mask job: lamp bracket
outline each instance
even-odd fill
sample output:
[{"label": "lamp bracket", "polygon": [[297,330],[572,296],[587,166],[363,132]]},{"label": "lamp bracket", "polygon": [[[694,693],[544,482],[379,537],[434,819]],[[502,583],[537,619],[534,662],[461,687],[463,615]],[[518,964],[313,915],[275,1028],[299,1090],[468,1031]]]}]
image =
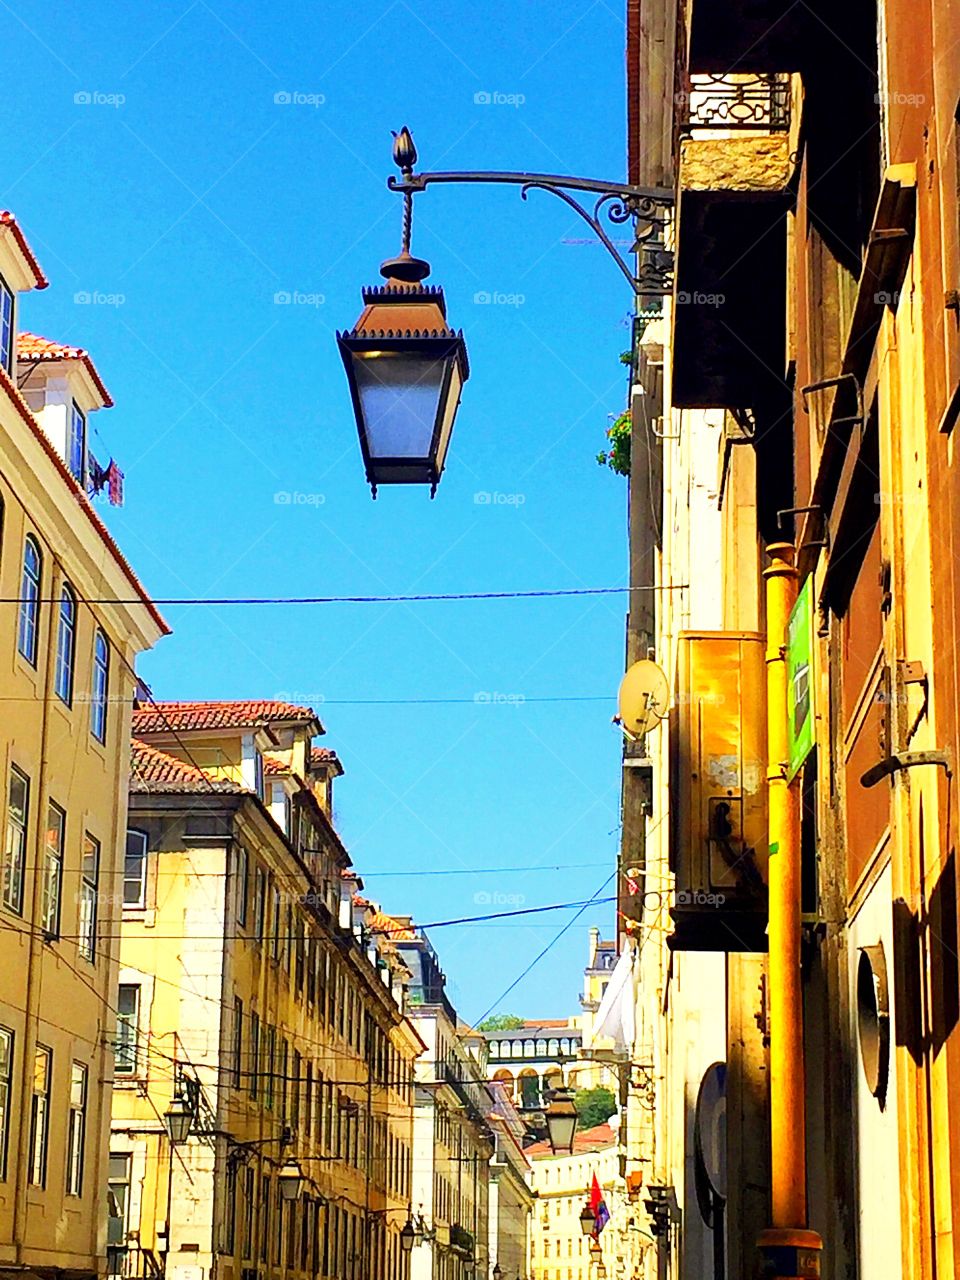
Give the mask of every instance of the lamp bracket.
[{"label": "lamp bracket", "polygon": [[[638,296],[662,296],[673,291],[673,255],[664,244],[664,232],[669,224],[675,201],[674,191],[666,188],[649,188],[574,176],[510,171],[452,171],[415,173],[412,168],[416,155],[410,139],[410,151],[393,152],[402,176],[391,175],[387,181],[388,188],[404,196],[403,250],[409,254],[412,196],[432,184],[503,184],[520,186],[523,200],[530,190],[544,190],[564,201],[589,225]],[[603,218],[616,226],[631,223],[634,237],[632,252],[638,256],[636,271],[620,252],[603,224]],[[597,197],[592,210],[573,196],[571,192],[591,194]],[[397,139],[410,137],[405,129]]]}]

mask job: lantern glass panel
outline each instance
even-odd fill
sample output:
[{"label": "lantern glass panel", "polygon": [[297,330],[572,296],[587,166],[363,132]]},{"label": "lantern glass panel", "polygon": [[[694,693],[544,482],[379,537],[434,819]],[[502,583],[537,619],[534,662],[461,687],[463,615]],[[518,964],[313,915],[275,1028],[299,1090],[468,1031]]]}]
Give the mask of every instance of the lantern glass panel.
[{"label": "lantern glass panel", "polygon": [[380,352],[354,355],[354,366],[368,449],[371,458],[427,458],[431,455],[440,401],[448,359],[436,359],[410,354]]}]

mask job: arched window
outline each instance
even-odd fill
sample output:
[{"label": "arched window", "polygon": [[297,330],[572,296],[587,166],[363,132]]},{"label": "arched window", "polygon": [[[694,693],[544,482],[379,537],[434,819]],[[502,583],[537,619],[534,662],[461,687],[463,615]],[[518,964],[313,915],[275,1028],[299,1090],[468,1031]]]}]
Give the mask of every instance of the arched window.
[{"label": "arched window", "polygon": [[560,1052],[562,1056],[569,1056],[570,1052],[570,1041],[566,1038],[562,1038],[560,1041]]},{"label": "arched window", "polygon": [[42,558],[38,543],[32,535],[28,535],[24,548],[18,632],[18,649],[22,656],[33,666],[37,665],[40,587],[42,574]]},{"label": "arched window", "polygon": [[489,1042],[488,1049],[489,1058],[496,1058],[500,1056],[499,1051],[499,1042],[495,1040]]},{"label": "arched window", "polygon": [[536,1041],[536,1056],[546,1056],[547,1050],[547,1042],[541,1039]]},{"label": "arched window", "polygon": [[557,1057],[559,1052],[559,1040],[555,1038],[549,1041],[548,1053],[550,1057]]},{"label": "arched window", "polygon": [[76,631],[76,599],[71,588],[65,584],[61,592],[58,618],[55,678],[55,691],[60,699],[69,706],[72,702]]},{"label": "arched window", "polygon": [[98,629],[95,636],[91,696],[91,733],[101,743],[105,742],[107,721],[107,708],[109,673],[109,644],[102,630]]},{"label": "arched window", "polygon": [[510,1058],[512,1055],[512,1042],[508,1040],[501,1041],[500,1050],[500,1057],[505,1058]]},{"label": "arched window", "polygon": [[531,1058],[535,1056],[535,1042],[531,1039],[523,1042],[523,1056]]}]

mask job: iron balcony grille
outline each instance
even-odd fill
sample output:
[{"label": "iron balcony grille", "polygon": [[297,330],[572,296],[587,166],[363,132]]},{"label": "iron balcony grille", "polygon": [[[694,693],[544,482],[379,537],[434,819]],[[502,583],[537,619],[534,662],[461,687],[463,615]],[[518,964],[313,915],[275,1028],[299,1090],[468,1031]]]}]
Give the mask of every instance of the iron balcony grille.
[{"label": "iron balcony grille", "polygon": [[686,89],[680,94],[682,113],[682,127],[685,132],[694,129],[751,130],[778,132],[789,130],[790,121],[790,75],[786,73],[699,73],[688,77]]}]

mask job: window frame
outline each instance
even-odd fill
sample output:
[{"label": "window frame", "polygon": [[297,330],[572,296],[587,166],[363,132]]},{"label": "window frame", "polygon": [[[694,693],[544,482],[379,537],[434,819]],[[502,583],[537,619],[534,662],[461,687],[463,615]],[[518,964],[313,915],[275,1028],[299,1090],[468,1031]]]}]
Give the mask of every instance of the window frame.
[{"label": "window frame", "polygon": [[[87,434],[88,428],[87,417],[74,398],[71,402],[67,444],[67,467],[73,477],[81,486],[85,487],[87,472]],[[76,425],[78,421],[81,425],[80,438],[79,475],[74,465],[74,453],[77,442],[76,435]]]},{"label": "window frame", "polygon": [[64,582],[61,587],[57,616],[57,633],[54,678],[54,690],[57,696],[66,707],[72,707],[74,683],[78,615],[76,594],[68,582]]},{"label": "window frame", "polygon": [[[48,941],[58,939],[60,935],[64,852],[66,837],[66,811],[48,796],[47,817],[43,846],[43,862],[41,896],[41,927]],[[51,844],[50,838],[55,831],[58,835],[57,844]]]},{"label": "window frame", "polygon": [[7,1178],[7,1170],[12,1093],[16,1044],[16,1031],[0,1025],[0,1182],[5,1182]]},{"label": "window frame", "polygon": [[[126,833],[122,890],[122,910],[143,910],[146,905],[147,864],[149,851],[149,837],[147,833],[135,828],[128,827]],[[127,861],[132,857],[138,857],[140,861],[140,876],[136,878],[127,874]],[[127,901],[127,885],[134,883],[137,878],[139,883],[139,894],[136,901]],[[142,847],[139,853],[131,854],[129,850],[132,836],[142,841]]]},{"label": "window frame", "polygon": [[16,331],[16,297],[14,291],[8,286],[4,277],[0,276],[0,362],[8,375],[12,376]]},{"label": "window frame", "polygon": [[[8,773],[6,815],[4,829],[4,842],[0,864],[0,900],[7,909],[22,917],[30,811],[31,785],[29,776],[11,762]],[[24,798],[22,810],[22,822],[16,823],[12,816],[13,808],[12,790],[15,778],[23,784]],[[19,841],[14,862],[11,834],[12,830],[18,833]],[[8,883],[15,881],[17,886],[15,901],[8,893]]]},{"label": "window frame", "polygon": [[[37,537],[31,532],[25,536],[21,565],[21,584],[17,631],[17,651],[30,666],[37,670],[39,653],[39,639],[41,616],[40,605],[43,575],[43,554]],[[36,562],[35,569],[28,567],[27,554],[32,551]]]},{"label": "window frame", "polygon": [[[110,646],[109,641],[103,629],[99,627],[95,630],[92,667],[90,732],[94,739],[102,745],[106,743],[107,729],[107,709],[109,697]],[[102,658],[100,651],[101,643],[103,647]]]},{"label": "window frame", "polygon": [[[30,1125],[27,1176],[28,1185],[41,1188],[46,1188],[48,1150],[49,1144],[50,1112],[53,1072],[53,1052],[50,1047],[37,1043],[34,1050],[34,1074],[30,1100]],[[37,1082],[41,1061],[44,1065],[43,1072],[44,1087],[38,1090]]]},{"label": "window frame", "polygon": [[[78,955],[95,967],[98,917],[97,909],[99,888],[99,877],[101,850],[101,842],[85,830],[81,848],[80,887],[78,915]],[[88,858],[92,853],[93,871],[92,876],[88,871]]]},{"label": "window frame", "polygon": [[233,1072],[234,1080],[234,1087],[238,1089],[242,1088],[243,1062],[243,1000],[235,994],[234,1003],[233,1051],[234,1068]]},{"label": "window frame", "polygon": [[[68,1127],[67,1131],[66,1194],[81,1197],[83,1193],[85,1155],[86,1115],[88,1096],[88,1066],[73,1060],[71,1066]],[[76,1101],[75,1087],[79,1084],[80,1090],[79,1101]]]},{"label": "window frame", "polygon": [[[114,1076],[124,1079],[131,1079],[137,1077],[139,1064],[139,1030],[142,988],[140,983],[128,983],[120,982],[117,987],[117,1014],[116,1035],[114,1047]],[[126,992],[133,992],[133,1011],[124,1011],[120,1008],[122,996]],[[132,1037],[128,1031],[121,1035],[121,1027],[132,1030]],[[131,1066],[121,1065],[129,1061]]]},{"label": "window frame", "polygon": [[247,924],[249,901],[249,860],[247,850],[243,843],[237,843],[236,848],[235,870],[236,882],[236,913],[237,923],[245,928]]}]

